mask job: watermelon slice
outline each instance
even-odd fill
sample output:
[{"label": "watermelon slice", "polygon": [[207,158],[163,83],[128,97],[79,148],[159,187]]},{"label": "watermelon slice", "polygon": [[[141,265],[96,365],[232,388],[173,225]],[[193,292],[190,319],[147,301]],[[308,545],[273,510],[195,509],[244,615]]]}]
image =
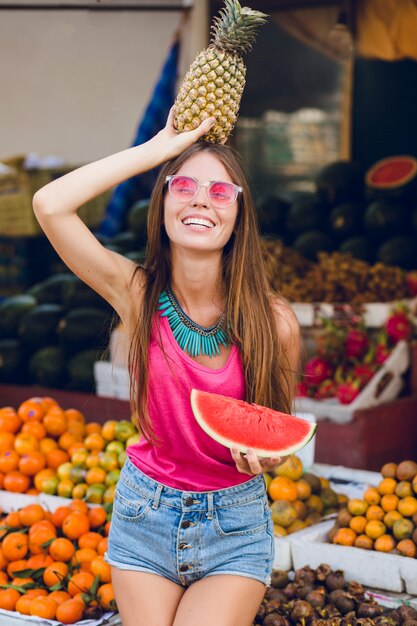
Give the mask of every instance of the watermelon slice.
[{"label": "watermelon slice", "polygon": [[248,448],[254,449],[259,457],[270,457],[290,455],[305,446],[313,436],[317,426],[303,419],[273,410],[256,404],[252,404],[226,396],[193,389],[191,393],[191,405],[193,413],[198,423],[207,434],[219,443],[230,448],[235,447],[241,452],[246,452]]}]

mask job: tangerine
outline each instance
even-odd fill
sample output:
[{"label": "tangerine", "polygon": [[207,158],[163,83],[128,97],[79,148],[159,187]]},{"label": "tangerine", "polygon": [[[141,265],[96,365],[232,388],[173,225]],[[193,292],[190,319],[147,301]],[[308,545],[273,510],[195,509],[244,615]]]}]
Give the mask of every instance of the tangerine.
[{"label": "tangerine", "polygon": [[111,583],[105,583],[98,588],[97,593],[97,597],[99,602],[102,607],[108,610],[112,611],[116,611],[117,609],[114,593],[113,587]]},{"label": "tangerine", "polygon": [[35,503],[27,505],[18,511],[20,521],[23,526],[32,526],[36,522],[45,519],[45,511],[41,505]]},{"label": "tangerine", "polygon": [[89,592],[94,582],[94,576],[89,572],[80,572],[75,574],[69,579],[67,588],[71,596],[73,596],[80,592]]},{"label": "tangerine", "polygon": [[107,583],[111,582],[111,568],[109,564],[104,560],[104,556],[99,555],[92,560],[90,565],[91,569],[91,573],[92,573],[94,577],[99,576],[100,578],[100,583]]},{"label": "tangerine", "polygon": [[19,493],[25,493],[28,489],[30,485],[30,478],[18,471],[13,471],[5,475],[4,480],[4,489],[7,491]]},{"label": "tangerine", "polygon": [[106,478],[107,474],[105,470],[99,467],[95,467],[97,468],[92,468],[87,471],[85,478],[85,482],[89,485],[95,484],[98,483],[104,483],[104,482]]},{"label": "tangerine", "polygon": [[32,600],[33,602],[33,597],[26,595],[28,594],[23,594],[25,595],[20,596],[17,601],[15,607],[15,611],[25,615],[30,615],[30,607]]},{"label": "tangerine", "polygon": [[350,528],[342,527],[337,530],[333,538],[333,543],[345,546],[353,546],[354,543],[357,536],[356,532]]},{"label": "tangerine", "polygon": [[5,474],[9,473],[13,471],[17,470],[19,463],[20,458],[15,450],[8,450],[0,453],[0,471]]},{"label": "tangerine", "polygon": [[296,485],[298,497],[298,499],[302,500],[306,500],[311,494],[311,487],[307,480],[301,479],[295,482]]},{"label": "tangerine", "polygon": [[391,529],[396,521],[404,518],[402,516],[397,510],[393,510],[387,512],[383,520],[386,526]]},{"label": "tangerine", "polygon": [[74,484],[71,480],[67,479],[64,479],[59,482],[57,489],[57,495],[62,497],[69,498],[71,497],[74,486]]},{"label": "tangerine", "polygon": [[274,469],[273,472],[275,476],[284,476],[294,481],[299,480],[302,476],[304,471],[302,461],[295,455],[291,455],[286,458],[284,462]]},{"label": "tangerine", "polygon": [[395,511],[397,507],[399,501],[399,497],[397,495],[393,494],[388,494],[381,497],[381,505],[382,509],[386,512]]},{"label": "tangerine", "polygon": [[81,548],[76,551],[72,560],[73,567],[81,567],[81,570],[86,571],[90,571],[90,564],[98,555],[95,549],[89,548]]},{"label": "tangerine", "polygon": [[83,413],[76,409],[71,408],[73,409],[68,409],[64,411],[68,422],[76,422],[85,423],[85,419]]},{"label": "tangerine", "polygon": [[34,450],[26,453],[20,458],[19,463],[19,470],[24,474],[28,476],[33,476],[38,473],[45,468],[46,462],[45,456],[38,450]]},{"label": "tangerine", "polygon": [[65,601],[58,605],[56,612],[56,619],[64,624],[73,624],[82,620],[84,611],[84,604],[77,599],[72,598]]},{"label": "tangerine", "polygon": [[81,536],[78,540],[78,545],[80,549],[89,548],[98,551],[98,547],[100,543],[103,539],[102,535],[94,531],[90,531]]},{"label": "tangerine", "polygon": [[27,569],[40,569],[48,567],[53,561],[52,557],[48,554],[44,553],[34,555],[30,556],[27,562]]},{"label": "tangerine", "polygon": [[15,611],[16,604],[21,595],[17,590],[10,588],[8,589],[0,590],[0,609],[11,611]]},{"label": "tangerine", "polygon": [[414,530],[414,526],[411,520],[403,518],[394,522],[392,529],[392,532],[395,538],[399,540],[411,538]]},{"label": "tangerine", "polygon": [[398,502],[397,509],[402,516],[406,517],[412,517],[417,511],[417,499],[414,497],[404,497]]},{"label": "tangerine", "polygon": [[291,503],[286,500],[275,500],[271,505],[271,510],[272,518],[274,523],[286,528],[292,524],[297,518],[297,513],[294,507]]},{"label": "tangerine", "polygon": [[6,535],[2,541],[2,551],[4,558],[8,561],[15,561],[24,559],[28,552],[28,539],[27,535],[19,532],[13,532]]},{"label": "tangerine", "polygon": [[23,571],[28,568],[27,567],[27,560],[25,559],[20,559],[15,561],[11,561],[7,566],[6,571],[7,571],[7,575],[11,578],[13,578],[17,577],[18,573]]},{"label": "tangerine", "polygon": [[365,515],[369,505],[367,501],[356,498],[351,498],[347,504],[347,508],[350,514],[354,516],[359,515]]},{"label": "tangerine", "polygon": [[56,529],[52,523],[48,520],[42,520],[32,525],[29,530],[29,547],[31,554],[35,555],[38,554],[42,554],[46,549],[49,542],[56,538],[57,534]]},{"label": "tangerine", "polygon": [[308,497],[305,501],[305,503],[309,512],[316,512],[320,514],[323,512],[324,508],[324,504],[320,497],[317,495],[313,493],[312,495]]},{"label": "tangerine", "polygon": [[62,526],[62,531],[64,535],[68,538],[73,540],[77,539],[90,530],[90,522],[87,514],[77,511],[72,511],[64,520]]},{"label": "tangerine", "polygon": [[364,492],[363,497],[363,499],[370,505],[377,505],[380,503],[381,497],[380,493],[378,491],[375,487],[370,487]]},{"label": "tangerine", "polygon": [[372,520],[367,523],[365,530],[365,534],[372,539],[376,539],[381,535],[385,534],[386,530],[386,526],[382,521],[376,520]]},{"label": "tangerine", "polygon": [[48,596],[44,597],[37,597],[33,598],[29,608],[30,612],[30,615],[40,617],[45,619],[54,620],[56,616],[56,611],[58,605],[56,601],[52,599]]},{"label": "tangerine", "polygon": [[412,483],[408,481],[401,481],[397,484],[396,488],[395,493],[399,498],[403,498],[408,497],[413,495]]},{"label": "tangerine", "polygon": [[65,579],[68,574],[69,568],[67,563],[60,561],[55,561],[44,570],[43,575],[43,580],[44,584],[48,587],[52,587],[58,583],[60,583]]},{"label": "tangerine", "polygon": [[398,551],[399,551],[401,555],[413,558],[415,558],[417,553],[417,547],[416,545],[412,539],[404,539],[400,541],[399,541],[396,547]]},{"label": "tangerine", "polygon": [[383,478],[378,485],[377,489],[381,495],[394,494],[397,485],[397,481],[393,478],[387,477],[388,478]]},{"label": "tangerine", "polygon": [[49,546],[49,552],[52,558],[57,561],[61,561],[66,562],[71,560],[75,552],[75,548],[73,543],[68,539],[64,537],[59,537],[54,539]]},{"label": "tangerine", "polygon": [[0,431],[0,453],[1,453],[12,450],[14,447],[15,436],[13,433],[9,432],[4,432]]},{"label": "tangerine", "polygon": [[5,525],[9,528],[17,529],[22,528],[22,524],[20,518],[19,512],[17,511],[11,511],[11,512],[7,514],[3,521]]},{"label": "tangerine", "polygon": [[18,432],[21,427],[22,423],[21,419],[20,419],[13,408],[6,407],[0,410],[0,431],[14,434]]},{"label": "tangerine", "polygon": [[353,516],[349,523],[349,527],[353,530],[354,530],[357,535],[360,535],[364,533],[367,522],[367,518],[364,516]]},{"label": "tangerine", "polygon": [[66,431],[59,437],[58,442],[60,448],[66,450],[64,451],[69,451],[72,446],[78,441],[80,440],[78,437],[71,433],[67,431]]},{"label": "tangerine", "polygon": [[63,590],[58,590],[51,592],[48,597],[52,598],[54,600],[59,604],[71,598],[70,594],[67,591]]},{"label": "tangerine", "polygon": [[386,553],[391,552],[396,548],[396,542],[392,535],[388,534],[383,534],[377,537],[374,543],[374,550],[384,552]]},{"label": "tangerine", "polygon": [[34,397],[22,402],[18,408],[17,414],[23,422],[26,422],[34,420],[41,421],[45,413],[45,409],[42,403],[42,398]]},{"label": "tangerine", "polygon": [[[70,510],[68,506],[61,506],[56,508],[51,517],[51,521],[56,528],[60,528],[61,527],[64,520],[70,512]],[[56,560],[60,560],[62,559],[58,559]]]},{"label": "tangerine", "polygon": [[102,428],[101,424],[97,422],[89,422],[85,424],[85,431],[87,435],[94,433],[100,433],[101,435]]},{"label": "tangerine", "polygon": [[412,481],[417,474],[417,462],[410,460],[405,460],[400,463],[397,467],[396,476],[398,480],[403,481]]},{"label": "tangerine", "polygon": [[87,436],[84,440],[84,446],[90,451],[98,452],[103,450],[106,444],[106,440],[103,438],[101,434],[97,432],[93,432]]},{"label": "tangerine", "polygon": [[42,422],[37,421],[25,422],[21,428],[21,432],[25,434],[30,434],[40,441],[46,437],[46,430]]},{"label": "tangerine", "polygon": [[27,453],[35,450],[39,450],[39,442],[37,438],[33,435],[28,433],[20,433],[15,436],[14,447],[15,451],[21,456]]},{"label": "tangerine", "polygon": [[104,508],[100,506],[96,506],[89,509],[88,513],[88,517],[90,522],[90,527],[93,529],[98,528],[104,524],[107,520],[107,513]]},{"label": "tangerine", "polygon": [[66,432],[68,424],[63,410],[56,407],[52,407],[47,413],[43,419],[43,424],[46,430],[47,434],[54,438],[58,438],[64,433]]},{"label": "tangerine", "polygon": [[45,468],[36,473],[34,477],[34,482],[35,486],[38,490],[42,492],[44,486],[44,482],[51,478],[56,476],[55,470],[51,468]]},{"label": "tangerine", "polygon": [[72,512],[76,511],[88,514],[89,508],[86,502],[80,499],[74,498],[69,505],[69,507]]},{"label": "tangerine", "polygon": [[117,420],[107,420],[103,425],[101,431],[101,433],[103,437],[106,441],[113,441],[115,438],[115,429],[117,424]]},{"label": "tangerine", "polygon": [[47,396],[41,398],[42,402],[43,405],[46,412],[51,408],[54,406],[59,406],[57,401],[54,398]]},{"label": "tangerine", "polygon": [[51,450],[46,454],[46,461],[47,467],[56,470],[64,463],[69,461],[69,456],[67,452],[58,448]]},{"label": "tangerine", "polygon": [[40,441],[39,446],[40,451],[47,456],[47,454],[53,450],[58,449],[58,444],[54,439],[47,437],[44,438],[44,439]]},{"label": "tangerine", "polygon": [[397,466],[397,464],[392,462],[387,462],[389,463],[384,464],[382,468],[381,469],[381,473],[384,479],[385,478],[396,478]]},{"label": "tangerine", "polygon": [[385,514],[384,510],[379,506],[377,505],[372,505],[368,507],[368,508],[365,515],[367,520],[369,521],[374,520],[382,521]]}]

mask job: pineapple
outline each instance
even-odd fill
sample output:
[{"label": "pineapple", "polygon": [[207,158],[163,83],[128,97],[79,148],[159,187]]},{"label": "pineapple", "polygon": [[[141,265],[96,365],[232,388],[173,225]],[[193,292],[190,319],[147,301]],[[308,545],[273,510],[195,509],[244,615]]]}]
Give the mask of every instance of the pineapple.
[{"label": "pineapple", "polygon": [[266,14],[244,7],[242,8],[237,0],[225,0],[225,8],[220,10],[220,17],[215,17],[211,30],[211,41],[209,47],[200,53],[194,61],[181,84],[174,105],[174,126],[180,132],[188,131],[197,128],[202,121],[212,116],[216,117],[216,122],[203,139],[212,143],[224,143],[235,125],[245,81],[246,68],[241,55],[250,50],[255,40],[256,29],[265,22]]}]

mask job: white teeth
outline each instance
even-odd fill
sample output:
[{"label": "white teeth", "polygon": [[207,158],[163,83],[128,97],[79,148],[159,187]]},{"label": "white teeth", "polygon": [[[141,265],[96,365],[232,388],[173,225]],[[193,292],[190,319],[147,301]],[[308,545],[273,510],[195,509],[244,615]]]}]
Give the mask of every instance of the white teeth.
[{"label": "white teeth", "polygon": [[192,217],[188,218],[184,218],[183,223],[185,225],[192,225],[190,224],[204,226],[209,228],[213,228],[214,224],[210,221],[204,219]]}]

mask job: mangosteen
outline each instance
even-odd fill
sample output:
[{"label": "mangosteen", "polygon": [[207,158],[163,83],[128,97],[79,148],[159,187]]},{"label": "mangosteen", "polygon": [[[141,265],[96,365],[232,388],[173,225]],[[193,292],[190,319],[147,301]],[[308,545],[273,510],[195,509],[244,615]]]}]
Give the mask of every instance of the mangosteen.
[{"label": "mangosteen", "polygon": [[286,617],[282,616],[277,613],[272,613],[268,615],[267,615],[263,621],[263,626],[290,626],[290,624]]},{"label": "mangosteen", "polygon": [[321,582],[324,582],[329,573],[332,571],[331,567],[327,564],[321,564],[317,567],[316,572],[316,579]]},{"label": "mangosteen", "polygon": [[[324,609],[323,610],[323,615],[330,619],[341,616],[340,612],[336,606],[330,603],[330,604],[325,605]],[[329,597],[328,600],[329,602]]]},{"label": "mangosteen", "polygon": [[298,585],[298,597],[302,599],[305,599],[308,594],[309,593],[314,590],[314,585],[311,581],[306,581]]},{"label": "mangosteen", "polygon": [[289,582],[283,590],[284,593],[289,600],[296,598],[298,594],[298,590],[297,585],[293,582]]},{"label": "mangosteen", "polygon": [[363,599],[365,591],[364,586],[359,583],[353,580],[348,582],[347,587],[347,592],[354,596],[356,600]]},{"label": "mangosteen", "polygon": [[403,622],[403,626],[417,626],[417,620],[411,619],[413,620],[406,620]]},{"label": "mangosteen", "polygon": [[346,592],[341,589],[336,589],[331,592],[328,596],[328,601],[335,605],[342,615],[344,615],[354,610],[356,606],[356,602],[353,596]]},{"label": "mangosteen", "polygon": [[309,566],[305,566],[305,567],[299,569],[295,571],[294,580],[297,583],[305,582],[308,581],[314,584],[316,577],[315,571]]},{"label": "mangosteen", "polygon": [[389,618],[396,624],[400,624],[402,620],[398,610],[396,609],[392,610],[391,610],[389,614]]},{"label": "mangosteen", "polygon": [[264,602],[262,602],[259,607],[257,613],[255,617],[256,621],[261,622],[263,622],[262,621],[266,615],[266,603]]},{"label": "mangosteen", "polygon": [[329,574],[326,578],[326,586],[329,591],[332,591],[338,589],[345,589],[346,583],[343,572],[344,571],[338,570],[329,573]]},{"label": "mangosteen", "polygon": [[365,601],[360,603],[357,609],[357,613],[358,617],[362,618],[366,618],[373,619],[380,615],[384,612],[384,608],[376,603],[368,601]]},{"label": "mangosteen", "polygon": [[403,622],[407,621],[416,620],[417,620],[417,610],[410,606],[403,604],[398,610],[399,615]]},{"label": "mangosteen", "polygon": [[349,613],[349,618],[346,614],[340,621],[340,626],[356,626],[357,622],[354,612],[353,614]]},{"label": "mangosteen", "polygon": [[273,570],[271,576],[271,586],[275,588],[280,588],[278,589],[285,587],[288,583],[289,582],[288,573],[284,570]]},{"label": "mangosteen", "polygon": [[314,614],[312,606],[307,602],[303,600],[297,600],[295,603],[290,615],[291,619],[296,622],[301,621],[304,623],[312,619]]},{"label": "mangosteen", "polygon": [[319,494],[321,490],[321,483],[320,478],[310,472],[307,472],[303,474],[303,480],[307,480],[307,481],[310,485],[312,493],[315,494]]},{"label": "mangosteen", "polygon": [[265,606],[266,615],[267,614],[271,614],[269,613],[277,612],[281,609],[283,604],[281,601],[272,599],[273,600],[268,600]]},{"label": "mangosteen", "polygon": [[[397,622],[391,618],[390,614],[388,615],[383,615],[376,617],[374,621],[376,625],[383,626],[396,626]],[[417,626],[417,622],[415,622],[415,625]]]},{"label": "mangosteen", "polygon": [[282,590],[273,588],[269,588],[266,593],[265,596],[268,600],[276,600],[285,603],[289,600]]},{"label": "mangosteen", "polygon": [[311,604],[315,608],[323,608],[326,603],[326,592],[324,587],[319,587],[311,591],[306,595],[305,600]]}]

